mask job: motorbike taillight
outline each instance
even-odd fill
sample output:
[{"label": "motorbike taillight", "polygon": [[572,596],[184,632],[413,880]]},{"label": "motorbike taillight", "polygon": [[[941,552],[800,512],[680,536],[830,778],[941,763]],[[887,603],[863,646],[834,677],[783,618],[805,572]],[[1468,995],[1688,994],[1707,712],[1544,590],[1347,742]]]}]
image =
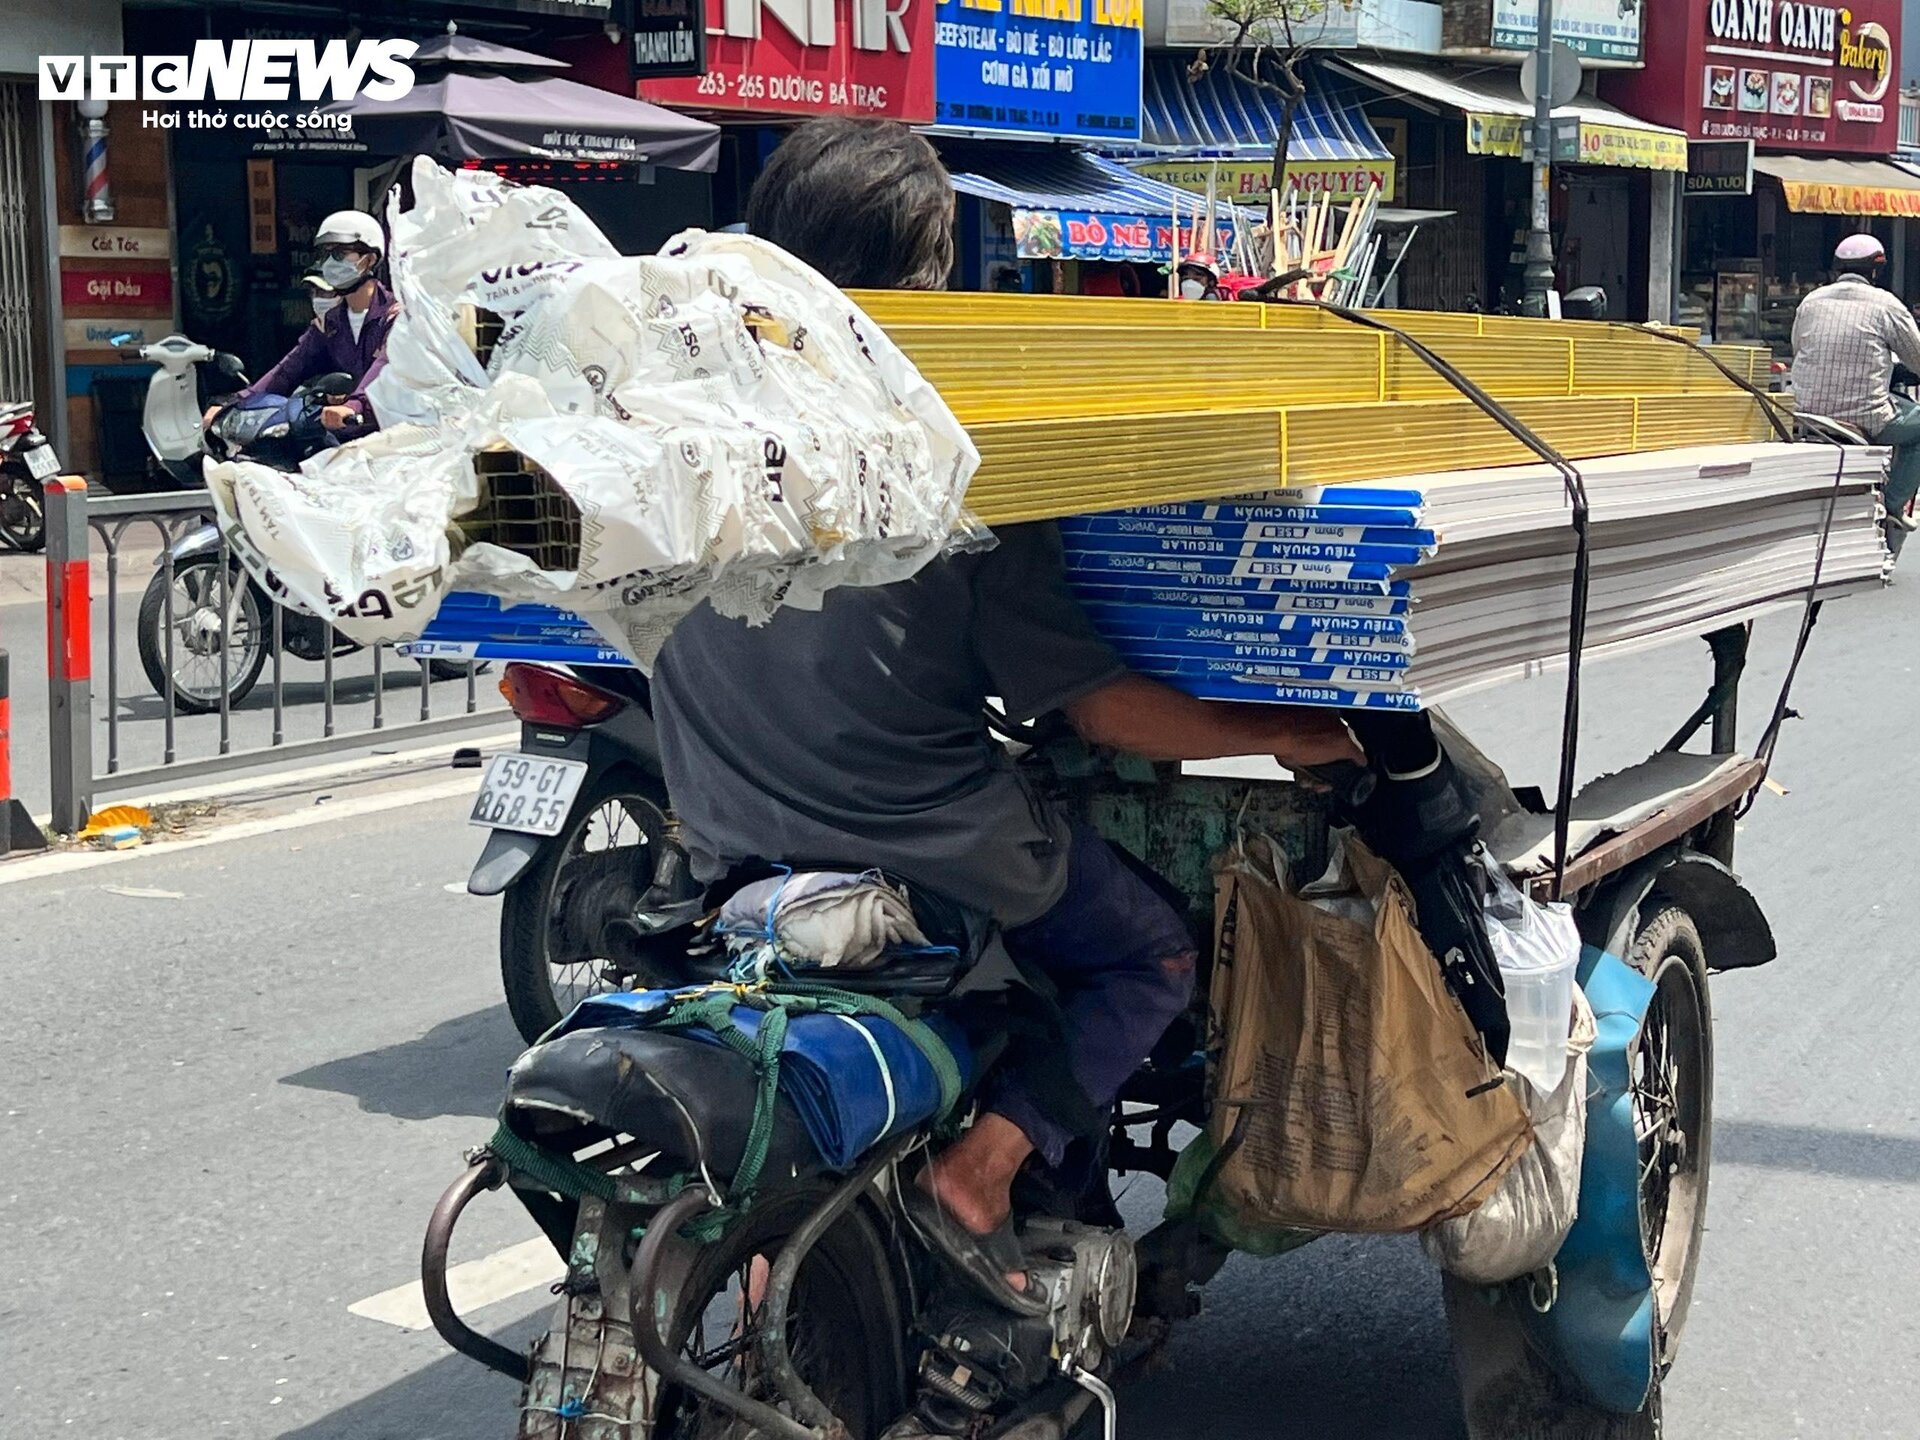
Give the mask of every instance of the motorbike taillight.
[{"label": "motorbike taillight", "polygon": [[525,722],[574,729],[605,720],[625,704],[621,698],[589,684],[564,671],[540,665],[516,662],[507,665],[498,686],[516,716]]},{"label": "motorbike taillight", "polygon": [[33,429],[35,416],[30,412],[15,418],[8,426],[7,434],[10,438],[22,436],[28,433]]}]

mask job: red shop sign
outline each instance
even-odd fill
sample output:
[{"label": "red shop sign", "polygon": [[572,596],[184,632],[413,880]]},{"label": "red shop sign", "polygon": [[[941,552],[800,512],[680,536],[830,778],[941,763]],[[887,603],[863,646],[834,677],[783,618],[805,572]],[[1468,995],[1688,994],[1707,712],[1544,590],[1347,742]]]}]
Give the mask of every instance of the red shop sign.
[{"label": "red shop sign", "polygon": [[678,107],[791,115],[843,114],[928,122],[934,116],[933,0],[707,0],[708,72],[703,76],[640,82],[641,98]]},{"label": "red shop sign", "polygon": [[171,313],[173,304],[172,278],[170,271],[108,271],[88,269],[64,269],[61,273],[62,302],[68,306],[83,305],[111,306],[121,313]]}]

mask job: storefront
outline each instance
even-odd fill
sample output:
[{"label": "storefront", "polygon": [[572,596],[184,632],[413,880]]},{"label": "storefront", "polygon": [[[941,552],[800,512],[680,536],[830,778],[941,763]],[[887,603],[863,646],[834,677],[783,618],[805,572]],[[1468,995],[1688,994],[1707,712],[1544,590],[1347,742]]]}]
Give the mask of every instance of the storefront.
[{"label": "storefront", "polygon": [[[1673,257],[1672,232],[1680,179],[1687,165],[1687,138],[1679,130],[1651,122],[1583,93],[1554,112],[1553,184],[1550,219],[1559,291],[1597,284],[1606,290],[1613,318],[1668,319]],[[1441,134],[1423,139],[1419,158],[1452,179],[1444,186],[1411,195],[1412,202],[1460,211],[1462,238],[1479,224],[1480,287],[1475,298],[1487,310],[1516,307],[1523,290],[1523,253],[1530,203],[1533,106],[1520,94],[1516,71],[1345,57],[1335,64],[1377,92],[1380,105],[1404,114],[1430,116]],[[1428,281],[1416,271],[1409,278],[1411,295],[1420,295]]]},{"label": "storefront", "polygon": [[1847,233],[1873,231],[1888,245],[1898,272],[1905,271],[1907,216],[1920,215],[1920,178],[1886,159],[1898,148],[1897,62],[1902,14],[1897,0],[1857,0],[1846,9],[1818,4],[1749,5],[1727,0],[1679,0],[1647,9],[1646,68],[1604,76],[1603,94],[1702,141],[1682,207],[1678,316],[1723,340],[1765,342],[1785,353],[1799,299],[1830,276],[1833,247]]},{"label": "storefront", "polygon": [[[118,146],[105,173],[106,192],[88,188],[87,123],[75,104],[38,99],[37,68],[40,54],[117,54],[122,50],[120,0],[9,0],[0,41],[0,404],[30,400],[62,459],[84,467],[89,458],[93,428],[90,383],[98,348],[87,343],[86,319],[121,313],[171,313],[164,146],[157,159],[135,146]],[[94,127],[97,140],[102,126],[138,128],[138,106],[115,106]],[[132,257],[121,244],[137,247]]]}]

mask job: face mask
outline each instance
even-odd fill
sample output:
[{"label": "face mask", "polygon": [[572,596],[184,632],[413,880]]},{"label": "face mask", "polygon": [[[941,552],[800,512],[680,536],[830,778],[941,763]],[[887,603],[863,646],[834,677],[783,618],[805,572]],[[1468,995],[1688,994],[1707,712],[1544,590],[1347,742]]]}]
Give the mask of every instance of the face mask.
[{"label": "face mask", "polygon": [[1206,284],[1200,280],[1188,278],[1181,281],[1179,287],[1181,298],[1188,300],[1198,300],[1203,298],[1206,293]]},{"label": "face mask", "polygon": [[319,273],[321,278],[329,287],[339,291],[345,291],[353,288],[364,278],[365,273],[357,261],[343,257],[339,258],[330,257],[322,262]]},{"label": "face mask", "polygon": [[342,302],[338,296],[316,296],[312,300],[312,308],[316,320],[322,320]]}]

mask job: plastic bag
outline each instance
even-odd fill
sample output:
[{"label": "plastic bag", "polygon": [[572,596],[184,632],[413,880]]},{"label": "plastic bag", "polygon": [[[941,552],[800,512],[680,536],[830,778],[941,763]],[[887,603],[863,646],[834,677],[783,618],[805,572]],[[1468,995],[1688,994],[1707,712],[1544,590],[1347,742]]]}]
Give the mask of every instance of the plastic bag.
[{"label": "plastic bag", "polygon": [[[413,208],[389,213],[400,312],[387,341],[388,364],[367,392],[384,430],[310,459],[293,476],[247,461],[208,465],[207,482],[223,531],[253,575],[366,645],[415,638],[454,588],[572,609],[645,668],[677,620],[705,598],[724,614],[759,623],[783,605],[816,609],[828,588],[904,580],[970,529],[961,501],[979,455],[943,401],[874,322],[810,267],[754,237],[685,232],[653,257],[621,257],[565,196],[416,161]],[[538,523],[499,520],[493,500],[503,470],[528,491],[513,503],[546,506]],[[504,321],[483,369],[462,331],[462,317],[483,311]]]},{"label": "plastic bag", "polygon": [[1595,1016],[1583,993],[1575,989],[1569,1049],[1570,1061],[1558,1088],[1545,1096],[1520,1074],[1512,1079],[1525,1096],[1536,1140],[1505,1175],[1498,1188],[1477,1210],[1427,1229],[1420,1238],[1425,1251],[1441,1268],[1474,1284],[1496,1285],[1545,1267],[1559,1251],[1576,1218],[1586,1125],[1587,1055],[1596,1037]]},{"label": "plastic bag", "polygon": [[1510,1033],[1505,1059],[1506,1067],[1525,1076],[1538,1091],[1557,1091],[1567,1068],[1567,1028],[1576,988],[1575,974],[1583,945],[1570,907],[1559,904],[1543,904],[1530,899],[1509,880],[1502,869],[1481,851],[1479,858],[1489,886],[1482,908],[1489,943],[1500,969]]},{"label": "plastic bag", "polygon": [[[1209,1141],[1229,1155],[1195,1206],[1225,1208],[1239,1231],[1270,1233],[1288,1229],[1365,1233],[1412,1232],[1478,1207],[1530,1144],[1531,1130],[1519,1093],[1502,1079],[1416,928],[1403,880],[1349,832],[1340,837],[1345,856],[1305,899],[1281,879],[1277,846],[1263,837],[1248,836],[1216,873],[1215,969],[1209,998],[1220,1047]],[[1360,905],[1327,905],[1340,883]]]}]

